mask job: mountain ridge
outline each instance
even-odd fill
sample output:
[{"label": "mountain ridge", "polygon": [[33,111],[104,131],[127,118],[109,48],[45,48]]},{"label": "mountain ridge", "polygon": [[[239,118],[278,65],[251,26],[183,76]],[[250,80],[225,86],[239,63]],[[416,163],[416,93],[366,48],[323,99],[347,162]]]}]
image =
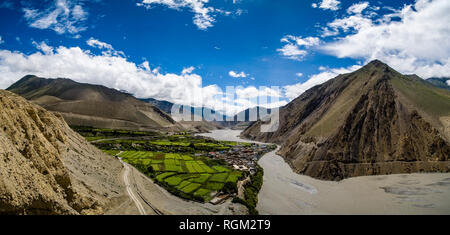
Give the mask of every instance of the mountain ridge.
[{"label": "mountain ridge", "polygon": [[100,85],[95,85],[84,83],[79,83],[72,80],[63,78],[51,79],[42,78],[32,75],[27,75],[9,87],[7,90],[14,92],[51,111],[60,112],[70,125],[87,126],[91,126],[103,128],[141,130],[184,130],[171,117],[154,106],[141,101],[129,94]]},{"label": "mountain ridge", "polygon": [[341,75],[323,84],[310,89],[280,110],[280,128],[274,133],[259,133],[262,122],[258,121],[249,127],[242,133],[243,137],[261,141],[274,142],[282,145],[279,152],[297,173],[305,174],[316,178],[330,180],[341,180],[349,177],[365,175],[417,172],[423,171],[430,172],[438,171],[443,172],[450,171],[449,155],[450,151],[449,142],[450,92],[437,88],[418,80],[414,77],[402,75],[379,60],[375,60],[355,72]]},{"label": "mountain ridge", "polygon": [[440,88],[446,89],[450,90],[450,83],[448,83],[450,80],[450,78],[448,77],[434,77],[426,79],[426,81]]}]

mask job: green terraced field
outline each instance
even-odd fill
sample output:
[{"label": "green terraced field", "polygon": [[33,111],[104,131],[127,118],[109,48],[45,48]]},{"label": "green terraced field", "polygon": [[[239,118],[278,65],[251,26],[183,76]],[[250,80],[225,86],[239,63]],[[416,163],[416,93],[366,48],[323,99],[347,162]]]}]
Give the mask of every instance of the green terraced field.
[{"label": "green terraced field", "polygon": [[225,182],[230,182],[237,183],[238,179],[242,176],[241,172],[232,170],[225,166],[221,165],[208,166],[203,159],[192,156],[172,153],[164,153],[137,151],[126,151],[119,155],[126,162],[134,166],[151,177],[171,192],[179,192],[178,196],[184,197],[188,199],[201,200],[205,202],[211,200],[214,193],[223,189]]}]

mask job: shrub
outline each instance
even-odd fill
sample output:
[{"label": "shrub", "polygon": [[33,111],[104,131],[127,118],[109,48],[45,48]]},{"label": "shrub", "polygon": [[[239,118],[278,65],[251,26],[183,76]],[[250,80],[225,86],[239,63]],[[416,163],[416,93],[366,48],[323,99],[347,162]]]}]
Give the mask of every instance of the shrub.
[{"label": "shrub", "polygon": [[226,182],[222,190],[224,193],[231,194],[236,193],[238,190],[236,182]]}]

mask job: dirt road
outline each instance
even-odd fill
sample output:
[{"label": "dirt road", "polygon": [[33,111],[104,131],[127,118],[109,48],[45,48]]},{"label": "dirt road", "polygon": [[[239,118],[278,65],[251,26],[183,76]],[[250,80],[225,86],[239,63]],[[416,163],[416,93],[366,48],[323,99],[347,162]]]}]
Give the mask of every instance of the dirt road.
[{"label": "dirt road", "polygon": [[121,163],[124,165],[123,179],[126,189],[127,192],[129,196],[136,206],[138,210],[141,215],[146,215],[145,209],[144,208],[139,200],[134,193],[129,181],[130,167],[127,163],[123,162],[121,158],[119,158]]}]

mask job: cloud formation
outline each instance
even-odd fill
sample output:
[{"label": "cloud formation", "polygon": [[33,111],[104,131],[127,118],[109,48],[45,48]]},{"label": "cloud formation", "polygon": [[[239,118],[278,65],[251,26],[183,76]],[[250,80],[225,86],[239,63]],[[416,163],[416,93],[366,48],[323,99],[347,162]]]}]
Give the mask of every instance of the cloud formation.
[{"label": "cloud formation", "polygon": [[320,43],[320,39],[316,37],[308,37],[304,38],[291,35],[287,35],[280,40],[282,42],[286,44],[281,48],[276,50],[281,54],[279,55],[281,55],[288,59],[300,61],[309,53],[304,49],[319,45]]},{"label": "cloud formation", "polygon": [[340,1],[336,0],[323,0],[319,3],[313,3],[312,6],[314,8],[322,8],[320,9],[335,11],[340,9]]},{"label": "cloud formation", "polygon": [[[347,58],[362,59],[366,62],[375,59],[379,59],[387,63],[396,69],[403,73],[414,73],[424,78],[435,76],[448,76],[450,72],[450,31],[450,13],[450,1],[446,0],[417,0],[415,4],[411,5],[406,5],[402,8],[384,16],[378,19],[372,19],[371,16],[359,14],[335,20],[327,25],[334,31],[350,32],[347,36],[338,38],[334,41],[322,45],[321,49],[327,53],[342,58]],[[393,20],[394,17],[401,20]]]},{"label": "cloud formation", "polygon": [[102,49],[113,50],[113,49],[112,45],[108,44],[109,43],[102,42],[98,40],[91,37],[92,38],[88,39],[86,43],[90,46],[93,47],[100,49]]},{"label": "cloud formation", "polygon": [[347,13],[352,14],[361,14],[368,6],[369,8],[369,2],[359,2],[361,3],[356,3],[351,6],[347,9]]},{"label": "cloud formation", "polygon": [[234,78],[245,78],[249,75],[244,72],[229,71],[229,76],[233,77]]},{"label": "cloud formation", "polygon": [[285,86],[283,87],[286,99],[292,100],[296,98],[302,94],[309,89],[317,85],[319,85],[342,74],[353,72],[362,67],[358,65],[356,65],[345,68],[338,68],[330,69],[322,67],[322,71],[318,74],[312,75],[307,81],[303,83],[299,83],[292,85]]},{"label": "cloud formation", "polygon": [[94,48],[100,49],[101,50],[103,55],[112,55],[125,57],[125,56],[124,52],[120,51],[114,49],[112,45],[101,41],[92,37],[86,41],[86,44]]},{"label": "cloud formation", "polygon": [[[33,43],[39,51],[28,55],[17,51],[0,50],[0,88],[4,89],[11,85],[19,79],[28,74],[32,74],[43,77],[52,78],[62,77],[85,83],[97,84],[129,92],[140,98],[153,98],[170,101],[181,105],[204,106],[232,115],[247,108],[257,106],[256,99],[249,99],[249,93],[254,94],[255,87],[236,88],[236,98],[229,100],[223,99],[226,95],[218,85],[202,86],[202,76],[193,73],[194,67],[185,68],[180,74],[168,73],[161,73],[158,68],[150,68],[148,60],[139,65],[127,60],[126,56],[121,56],[116,53],[102,53],[98,55],[78,47],[53,47],[42,41],[41,43]],[[114,51],[113,47],[91,38],[87,43],[107,51]],[[279,104],[283,105],[286,101],[280,101],[276,103],[269,103],[265,107],[271,107]],[[280,94],[268,87],[267,95]]]},{"label": "cloud formation", "polygon": [[[142,2],[136,4],[139,6],[145,7],[148,9],[152,8],[155,5],[162,5],[172,9],[178,10],[187,9],[194,13],[193,22],[200,30],[206,30],[211,27],[213,27],[213,23],[215,22],[215,15],[216,13],[228,16],[232,14],[232,12],[219,9],[209,6],[209,0],[142,0]],[[237,9],[236,15],[242,14],[242,9]],[[233,1],[234,5],[238,2]]]},{"label": "cloud formation", "polygon": [[30,27],[41,29],[50,29],[54,31],[59,34],[69,33],[75,35],[87,29],[83,22],[87,20],[88,14],[83,8],[79,0],[72,1],[62,0],[55,0],[49,8],[44,10],[41,10],[29,8],[24,8],[24,17],[28,23]]}]

